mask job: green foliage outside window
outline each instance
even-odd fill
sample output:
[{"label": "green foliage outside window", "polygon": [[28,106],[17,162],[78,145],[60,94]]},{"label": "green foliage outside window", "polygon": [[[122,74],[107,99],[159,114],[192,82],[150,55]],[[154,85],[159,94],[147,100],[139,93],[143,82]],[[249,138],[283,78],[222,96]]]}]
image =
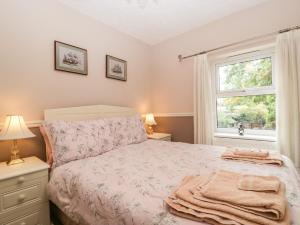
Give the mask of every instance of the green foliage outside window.
[{"label": "green foliage outside window", "polygon": [[[218,122],[218,128],[226,128],[237,127],[238,123],[242,122],[247,129],[265,129],[274,130],[276,125],[276,111],[275,113],[276,106],[275,104],[276,98],[274,94],[269,94],[267,95],[257,95],[239,96],[219,98],[217,100]],[[219,68],[220,78],[220,90],[223,91],[242,90],[263,87],[272,86],[272,61],[270,57],[266,58],[223,66]]]}]

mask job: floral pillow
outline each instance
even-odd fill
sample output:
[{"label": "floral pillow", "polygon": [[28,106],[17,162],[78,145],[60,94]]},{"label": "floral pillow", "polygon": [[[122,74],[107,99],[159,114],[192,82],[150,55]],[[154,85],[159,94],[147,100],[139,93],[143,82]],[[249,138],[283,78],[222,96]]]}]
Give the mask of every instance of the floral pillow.
[{"label": "floral pillow", "polygon": [[82,159],[99,155],[118,147],[142,142],[148,139],[147,138],[145,128],[140,116],[136,114],[136,116],[127,117],[109,118],[85,121],[62,121],[46,122],[42,125],[47,129],[47,133],[52,150],[53,163],[52,166],[53,168],[74,160]]},{"label": "floral pillow", "polygon": [[98,119],[100,120],[80,121],[76,121],[68,122],[64,121],[46,122],[43,124],[46,126],[50,136],[50,141],[52,146],[53,152],[53,168],[64,164],[71,161],[85,158],[99,155],[111,150],[114,148],[114,128],[110,120],[106,119]]},{"label": "floral pillow", "polygon": [[114,147],[124,146],[126,145],[139,143],[147,140],[147,137],[143,121],[139,115],[127,117],[111,118],[112,123],[114,128]]}]

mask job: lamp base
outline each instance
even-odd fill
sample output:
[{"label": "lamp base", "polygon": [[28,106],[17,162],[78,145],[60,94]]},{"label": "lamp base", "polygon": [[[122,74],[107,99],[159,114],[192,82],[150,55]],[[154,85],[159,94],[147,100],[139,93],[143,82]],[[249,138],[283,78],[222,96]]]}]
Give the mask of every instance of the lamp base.
[{"label": "lamp base", "polygon": [[18,159],[14,159],[7,162],[7,165],[11,166],[12,165],[23,163],[24,163],[24,160],[20,158]]},{"label": "lamp base", "polygon": [[151,125],[148,125],[147,128],[146,132],[147,130],[147,134],[152,135],[154,133],[153,128]]},{"label": "lamp base", "polygon": [[13,140],[13,144],[11,150],[11,157],[10,161],[7,162],[7,163],[9,166],[22,163],[25,161],[19,157],[21,156],[18,155],[19,151],[17,144],[17,140]]}]

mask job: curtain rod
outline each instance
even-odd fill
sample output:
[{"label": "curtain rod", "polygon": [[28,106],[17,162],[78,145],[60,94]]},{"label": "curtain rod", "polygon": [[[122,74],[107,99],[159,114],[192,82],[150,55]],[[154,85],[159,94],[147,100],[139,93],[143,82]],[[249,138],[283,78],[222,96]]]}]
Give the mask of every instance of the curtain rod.
[{"label": "curtain rod", "polygon": [[185,59],[200,55],[215,51],[230,47],[238,45],[243,43],[252,41],[258,39],[274,35],[283,33],[288,32],[292,30],[300,29],[300,25],[297,26],[281,30],[277,31],[279,32],[274,32],[259,36],[252,38],[229,44],[223,46],[208,50],[197,53],[190,55],[186,56],[178,55],[179,62],[183,61]]}]

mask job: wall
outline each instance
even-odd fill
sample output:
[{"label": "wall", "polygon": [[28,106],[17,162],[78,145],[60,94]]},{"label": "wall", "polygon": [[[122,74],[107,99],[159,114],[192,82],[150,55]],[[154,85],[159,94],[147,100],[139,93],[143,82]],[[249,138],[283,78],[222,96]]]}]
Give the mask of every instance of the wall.
[{"label": "wall", "polygon": [[[47,0],[0,0],[0,25],[1,29],[0,42],[1,55],[0,66],[0,94],[1,98],[0,111],[1,121],[6,113],[21,113],[28,120],[38,120],[43,118],[43,110],[47,108],[95,104],[110,104],[136,107],[140,112],[146,112],[150,106],[149,46],[129,36],[116,31],[55,1]],[[54,70],[54,40],[65,42],[88,50],[88,64],[89,72],[88,77]],[[128,81],[124,82],[105,78],[105,57],[106,53],[128,61]]]},{"label": "wall", "polygon": [[[300,0],[273,0],[261,5],[227,17],[209,24],[166,41],[157,45],[152,48],[152,68],[154,76],[152,99],[153,101],[153,111],[157,113],[189,113],[193,111],[193,59],[187,59],[180,63],[177,57],[180,53],[184,56],[243,40],[274,32],[282,29],[300,24]],[[180,127],[181,123],[176,121],[172,117],[173,127]],[[189,130],[193,130],[192,126],[190,126]]]},{"label": "wall", "polygon": [[172,141],[179,142],[193,143],[193,129],[190,128],[193,128],[193,117],[187,116],[186,117],[180,116],[174,116],[170,117],[162,116],[158,116],[160,117],[156,117],[156,119],[157,125],[153,127],[156,132],[168,133],[172,134]]},{"label": "wall", "polygon": [[[4,121],[5,114],[22,114],[26,121],[39,120],[43,119],[43,110],[49,108],[75,106],[95,104],[105,104],[135,107],[141,112],[147,112],[150,108],[150,51],[149,46],[129,36],[114,30],[53,0],[0,0],[0,26],[1,32],[0,41],[0,123]],[[56,40],[80,47],[88,50],[88,77],[54,70],[54,40]],[[126,60],[128,64],[128,81],[124,82],[105,78],[105,54],[108,54]],[[44,154],[39,137],[22,141],[23,154],[32,153],[43,158]],[[0,162],[8,158],[9,143],[0,142]]]},{"label": "wall", "polygon": [[[166,114],[157,118],[158,124],[156,131],[172,132],[174,141],[180,141],[193,142],[193,119],[191,115],[193,108],[193,95],[192,91],[193,73],[193,61],[189,60],[179,63],[177,59],[178,54],[188,55],[200,51],[256,36],[299,24],[300,20],[300,0],[274,0],[262,5],[225,18],[174,38],[152,47],[148,46],[133,38],[112,29],[55,1],[49,0],[0,0],[0,47],[1,51],[0,62],[0,122],[4,120],[5,115],[10,113],[23,114],[26,120],[38,120],[43,119],[43,110],[47,108],[75,106],[94,104],[109,104],[135,107],[141,112],[151,111]],[[88,49],[89,76],[82,76],[54,70],[53,57],[54,39]],[[128,61],[128,82],[122,82],[105,78],[105,57],[106,53]],[[37,128],[32,128],[33,132],[37,134],[36,138],[22,140],[20,144],[22,155],[36,155],[45,159],[44,147]],[[0,161],[7,160],[9,155],[10,142],[0,142]],[[168,117],[168,113],[172,113],[172,117]]]}]

